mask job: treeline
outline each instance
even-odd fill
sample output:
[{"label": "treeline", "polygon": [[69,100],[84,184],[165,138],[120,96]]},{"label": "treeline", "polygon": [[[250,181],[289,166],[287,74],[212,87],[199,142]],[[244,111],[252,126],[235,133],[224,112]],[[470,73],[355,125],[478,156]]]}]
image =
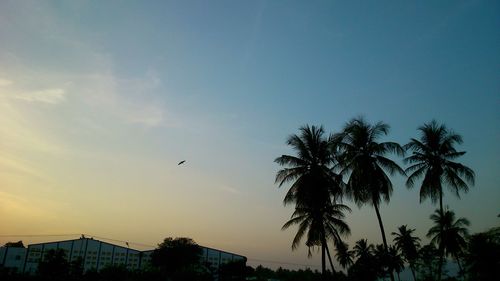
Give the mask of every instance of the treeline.
[{"label": "treeline", "polygon": [[[456,218],[455,213],[443,204],[446,190],[457,196],[468,191],[475,181],[475,174],[473,170],[457,161],[466,152],[457,150],[456,146],[462,144],[462,136],[434,120],[418,128],[419,136],[411,139],[405,144],[383,140],[389,133],[389,125],[383,122],[371,123],[360,117],[348,121],[339,132],[326,134],[322,126],[302,126],[297,134],[291,135],[286,142],[293,151],[293,155],[282,155],[274,160],[283,168],[277,172],[275,181],[279,186],[290,185],[283,201],[285,205],[291,205],[295,207],[290,220],[283,225],[282,230],[297,226],[297,232],[292,242],[292,250],[296,249],[304,239],[306,247],[320,249],[323,280],[329,280],[327,262],[331,272],[336,272],[333,262],[334,257],[348,274],[348,280],[366,281],[389,278],[393,281],[406,266],[411,270],[413,280],[443,280],[443,264],[450,258],[457,263],[459,270],[457,278],[461,280],[494,280],[499,276],[500,260],[498,229],[470,236],[468,231],[469,221],[465,218]],[[420,188],[420,202],[429,199],[439,206],[430,217],[434,224],[427,234],[431,244],[420,246],[420,238],[413,236],[414,230],[405,225],[399,226],[398,231],[393,233],[393,244],[387,236],[380,210],[384,203],[389,204],[394,187],[391,178],[396,175],[406,177],[406,188]],[[375,246],[362,239],[351,248],[344,240],[352,233],[345,217],[351,210],[345,201],[349,201],[360,207],[368,206],[374,209],[383,243]],[[390,156],[401,157],[406,167],[402,167]]]}]

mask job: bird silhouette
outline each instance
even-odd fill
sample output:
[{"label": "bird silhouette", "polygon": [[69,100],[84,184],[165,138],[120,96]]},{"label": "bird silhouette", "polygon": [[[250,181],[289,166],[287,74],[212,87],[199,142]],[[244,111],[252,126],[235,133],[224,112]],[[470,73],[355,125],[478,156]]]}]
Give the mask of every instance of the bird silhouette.
[{"label": "bird silhouette", "polygon": [[183,160],[179,162],[178,165],[180,165],[186,162],[186,160]]}]

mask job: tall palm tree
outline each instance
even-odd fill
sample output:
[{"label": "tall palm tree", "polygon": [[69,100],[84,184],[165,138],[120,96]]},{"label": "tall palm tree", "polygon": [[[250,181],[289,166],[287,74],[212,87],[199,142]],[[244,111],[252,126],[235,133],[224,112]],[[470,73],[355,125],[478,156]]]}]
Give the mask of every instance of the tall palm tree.
[{"label": "tall palm tree", "polygon": [[305,244],[309,247],[320,246],[322,251],[322,271],[324,276],[326,267],[325,252],[329,253],[327,243],[328,239],[336,239],[338,235],[330,227],[339,227],[338,234],[349,234],[347,224],[336,221],[343,218],[343,211],[349,210],[345,205],[336,204],[342,195],[342,181],[340,176],[335,174],[332,169],[336,160],[335,156],[333,139],[325,137],[324,128],[306,125],[300,128],[300,135],[291,135],[286,142],[295,152],[297,156],[283,155],[275,159],[275,162],[284,167],[276,174],[276,182],[280,187],[286,183],[292,182],[291,186],[285,195],[284,204],[295,204],[296,209],[291,220],[284,225],[283,230],[294,224],[299,224],[299,229],[292,245],[292,249],[296,248],[302,236],[308,229],[308,238]]},{"label": "tall palm tree", "polygon": [[[418,128],[421,134],[419,140],[412,138],[410,142],[403,147],[413,152],[412,155],[404,159],[406,163],[412,164],[405,171],[412,174],[408,178],[406,184],[408,188],[412,188],[416,180],[423,177],[422,183],[420,187],[420,202],[429,197],[433,203],[439,200],[439,210],[443,214],[443,184],[445,184],[459,197],[459,191],[467,192],[469,188],[467,183],[474,185],[475,175],[473,170],[457,162],[452,161],[467,153],[464,151],[457,151],[454,145],[463,143],[462,137],[446,127],[444,124],[440,124],[435,120],[431,121]],[[439,264],[439,272],[438,277],[441,281],[441,273],[442,259]],[[439,244],[439,251],[444,252],[443,247]],[[444,253],[439,256],[442,258]]]},{"label": "tall palm tree", "polygon": [[340,241],[340,243],[336,243],[336,256],[337,260],[341,266],[345,269],[349,268],[353,263],[354,251],[350,251],[347,243]]},{"label": "tall palm tree", "polygon": [[419,140],[412,138],[410,142],[403,147],[413,152],[412,155],[404,159],[405,162],[411,164],[405,171],[410,174],[405,185],[409,188],[413,187],[417,179],[423,177],[422,183],[420,187],[420,200],[422,201],[429,197],[434,204],[439,199],[440,212],[443,212],[443,184],[446,184],[452,192],[459,196],[460,191],[467,192],[469,188],[466,182],[473,186],[475,175],[473,170],[459,163],[453,161],[467,152],[463,151],[457,151],[454,145],[463,143],[462,137],[450,130],[443,124],[439,124],[435,119],[418,128],[421,134]]},{"label": "tall palm tree", "polygon": [[466,239],[468,235],[468,230],[467,228],[470,224],[466,218],[461,218],[455,219],[455,213],[449,210],[445,210],[444,213],[437,209],[430,217],[434,222],[434,226],[431,227],[427,234],[427,237],[431,238],[431,243],[441,246],[438,274],[438,280],[441,280],[441,273],[443,258],[449,255],[453,257],[456,260],[460,270],[462,273],[462,269],[460,261],[460,257],[467,244]]},{"label": "tall palm tree", "polygon": [[[348,122],[343,128],[343,132],[335,136],[335,141],[342,154],[340,160],[341,174],[349,174],[346,190],[346,194],[356,202],[360,206],[368,203],[374,207],[377,217],[385,249],[388,249],[387,242],[383,224],[379,209],[382,201],[383,200],[389,203],[393,188],[392,183],[386,172],[392,175],[396,173],[405,175],[403,169],[393,161],[385,157],[389,153],[395,153],[400,156],[404,156],[404,150],[400,145],[394,142],[377,142],[380,137],[389,133],[389,125],[381,122],[372,125],[368,123],[362,118],[357,118]],[[391,281],[395,280],[391,273]]]},{"label": "tall palm tree", "polygon": [[418,250],[420,238],[412,235],[415,229],[411,229],[407,228],[407,225],[403,225],[398,228],[398,232],[391,232],[395,236],[393,240],[396,246],[401,252],[403,256],[408,263],[414,279],[416,281],[415,267],[418,257]]}]

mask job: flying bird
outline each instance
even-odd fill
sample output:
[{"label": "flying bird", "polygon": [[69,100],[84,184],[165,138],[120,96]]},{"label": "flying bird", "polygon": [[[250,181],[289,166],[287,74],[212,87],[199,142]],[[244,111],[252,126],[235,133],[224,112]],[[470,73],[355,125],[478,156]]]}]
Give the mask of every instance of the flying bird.
[{"label": "flying bird", "polygon": [[186,160],[183,160],[179,162],[178,165],[180,165],[186,162]]}]

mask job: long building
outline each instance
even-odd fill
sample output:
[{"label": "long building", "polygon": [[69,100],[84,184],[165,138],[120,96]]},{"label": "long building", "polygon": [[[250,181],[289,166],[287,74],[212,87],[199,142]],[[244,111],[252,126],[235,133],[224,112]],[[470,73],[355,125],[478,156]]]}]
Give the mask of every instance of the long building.
[{"label": "long building", "polygon": [[[67,260],[70,262],[81,259],[84,271],[94,270],[98,271],[106,267],[120,265],[132,270],[137,269],[144,269],[151,265],[151,255],[154,250],[142,251],[117,245],[91,238],[83,237],[79,239],[43,243],[31,244],[26,248],[8,247],[0,247],[0,267],[10,268],[22,273],[33,273],[37,272],[39,262],[43,260],[47,252],[52,249],[61,249],[65,252]],[[222,264],[234,261],[246,261],[246,257],[239,255],[211,248],[200,246],[203,252],[199,260],[216,271]]]}]

